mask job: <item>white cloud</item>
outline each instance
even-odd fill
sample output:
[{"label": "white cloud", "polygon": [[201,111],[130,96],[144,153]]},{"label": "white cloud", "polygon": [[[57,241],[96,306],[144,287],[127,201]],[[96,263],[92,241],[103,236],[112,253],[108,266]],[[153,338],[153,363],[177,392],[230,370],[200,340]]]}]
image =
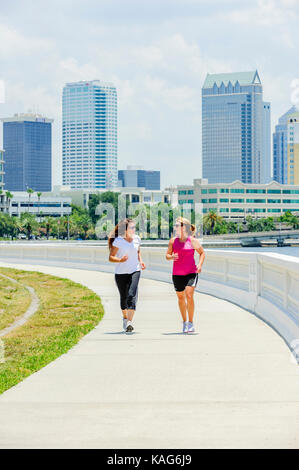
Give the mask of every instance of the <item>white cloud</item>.
[{"label": "white cloud", "polygon": [[272,26],[287,24],[288,22],[293,20],[296,12],[296,3],[291,0],[257,0],[257,2],[253,2],[249,8],[240,8],[228,13],[227,17],[233,21],[239,23],[244,23],[249,25]]},{"label": "white cloud", "polygon": [[156,77],[147,76],[145,80],[145,89],[147,93],[147,100],[150,101],[150,97],[152,105],[156,104],[156,108],[161,107],[161,103],[164,104],[173,110],[187,110],[198,111],[198,102],[197,104],[199,90],[197,90],[187,86],[176,87],[170,86],[167,82]]},{"label": "white cloud", "polygon": [[38,51],[42,51],[45,53],[54,46],[51,40],[22,34],[18,31],[3,24],[0,24],[0,56],[3,58],[15,57],[19,55],[24,55],[30,56]]}]

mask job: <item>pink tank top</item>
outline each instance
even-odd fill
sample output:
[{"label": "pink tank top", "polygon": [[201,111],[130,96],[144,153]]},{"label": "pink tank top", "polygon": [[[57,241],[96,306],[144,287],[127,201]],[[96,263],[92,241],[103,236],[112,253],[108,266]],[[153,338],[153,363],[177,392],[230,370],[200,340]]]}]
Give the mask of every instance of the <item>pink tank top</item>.
[{"label": "pink tank top", "polygon": [[191,240],[190,235],[185,242],[181,242],[179,238],[176,237],[173,244],[173,253],[178,253],[178,259],[173,261],[173,275],[186,275],[191,273],[195,273],[197,269],[194,257],[194,249]]}]

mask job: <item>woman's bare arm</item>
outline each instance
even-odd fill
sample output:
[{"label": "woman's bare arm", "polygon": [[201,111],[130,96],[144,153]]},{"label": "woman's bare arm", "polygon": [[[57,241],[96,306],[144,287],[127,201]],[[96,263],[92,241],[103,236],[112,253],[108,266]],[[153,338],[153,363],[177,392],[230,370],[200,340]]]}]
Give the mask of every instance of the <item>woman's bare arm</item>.
[{"label": "woman's bare arm", "polygon": [[178,254],[177,253],[173,253],[173,248],[174,238],[171,238],[168,245],[168,249],[166,255],[166,259],[169,260],[176,260],[178,258]]},{"label": "woman's bare arm", "polygon": [[198,239],[192,237],[191,240],[193,248],[195,249],[198,254],[199,252],[199,262],[197,266],[197,271],[198,273],[201,272],[202,265],[205,259],[205,253],[203,248]]},{"label": "woman's bare arm", "polygon": [[126,255],[121,258],[120,258],[116,256],[119,249],[118,247],[112,246],[110,250],[109,259],[109,261],[114,263],[123,262],[127,261],[128,257],[127,255]]},{"label": "woman's bare arm", "polygon": [[138,259],[142,270],[144,270],[146,267],[145,263],[143,261],[141,255],[141,251],[139,247],[138,254]]}]

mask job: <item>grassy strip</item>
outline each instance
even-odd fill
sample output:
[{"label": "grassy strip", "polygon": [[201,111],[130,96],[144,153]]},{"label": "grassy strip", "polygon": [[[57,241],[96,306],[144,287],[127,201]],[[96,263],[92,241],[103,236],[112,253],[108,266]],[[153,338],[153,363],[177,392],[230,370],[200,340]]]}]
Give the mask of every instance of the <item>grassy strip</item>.
[{"label": "grassy strip", "polygon": [[[8,279],[4,277],[0,276],[0,330],[1,330],[12,324],[16,319],[24,314],[30,305],[31,301],[31,296],[27,289],[20,285],[14,283]],[[0,274],[2,271],[4,275],[4,273],[1,269]]]},{"label": "grassy strip", "polygon": [[0,394],[33,373],[39,370],[72,348],[78,341],[98,324],[103,315],[103,308],[99,297],[87,288],[70,280],[35,272],[31,272],[1,267],[0,271],[17,280],[34,288],[40,300],[39,310],[30,318],[26,324],[18,328],[2,338],[5,348],[5,362],[0,365]]}]

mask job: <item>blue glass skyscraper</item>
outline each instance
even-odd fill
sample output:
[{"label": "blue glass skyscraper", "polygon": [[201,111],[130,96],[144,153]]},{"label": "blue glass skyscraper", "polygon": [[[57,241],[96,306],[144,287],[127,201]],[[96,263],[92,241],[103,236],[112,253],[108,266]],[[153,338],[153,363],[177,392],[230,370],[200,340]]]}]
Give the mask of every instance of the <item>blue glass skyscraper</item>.
[{"label": "blue glass skyscraper", "polygon": [[4,157],[3,153],[4,154],[3,150],[0,150],[0,190],[3,190],[4,188]]},{"label": "blue glass skyscraper", "polygon": [[145,170],[141,167],[142,168],[132,166],[128,166],[126,170],[118,170],[118,176],[119,186],[124,187],[142,187],[148,190],[160,190],[160,171],[153,171]]},{"label": "blue glass skyscraper", "polygon": [[69,185],[72,189],[85,188],[97,189],[117,187],[117,92],[113,84],[96,80],[94,81],[84,81],[66,84],[63,90],[62,159],[62,179],[64,185]]},{"label": "blue glass skyscraper", "polygon": [[287,127],[288,117],[292,114],[297,111],[296,107],[292,106],[284,115],[279,118],[278,125],[275,126],[275,131],[273,134],[273,179],[278,182],[282,184],[288,184],[288,153],[287,149],[288,145],[288,138]]},{"label": "blue glass skyscraper", "polygon": [[3,118],[3,145],[5,152],[5,161],[4,165],[5,177],[5,189],[12,191],[25,191],[29,188],[41,192],[51,191],[52,187],[52,124],[53,120],[34,114],[17,114],[11,118]]},{"label": "blue glass skyscraper", "polygon": [[209,183],[226,182],[232,182],[238,179],[245,183],[261,183],[264,179],[263,155],[264,151],[263,138],[263,93],[261,81],[257,71],[248,72],[217,74],[208,74],[202,89],[202,154],[203,178],[208,178]]}]

